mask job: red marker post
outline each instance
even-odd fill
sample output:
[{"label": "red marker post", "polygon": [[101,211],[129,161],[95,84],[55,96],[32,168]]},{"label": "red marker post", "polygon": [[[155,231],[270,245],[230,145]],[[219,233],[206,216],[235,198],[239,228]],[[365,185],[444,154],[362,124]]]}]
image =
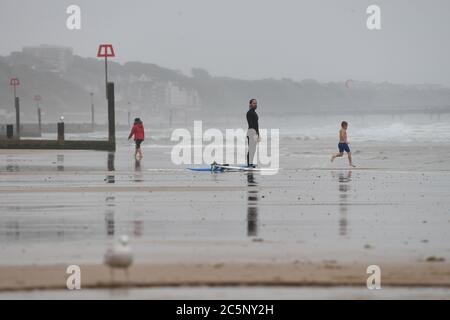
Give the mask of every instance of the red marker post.
[{"label": "red marker post", "polygon": [[108,82],[107,67],[107,61],[108,57],[115,57],[115,53],[112,44],[101,44],[98,49],[97,56],[99,58],[104,58],[105,60],[105,79],[106,89],[107,87]]},{"label": "red marker post", "polygon": [[10,81],[10,86],[13,86],[14,88],[14,98],[16,98],[17,97],[16,92],[16,86],[20,85],[20,82],[18,78],[11,78]]}]

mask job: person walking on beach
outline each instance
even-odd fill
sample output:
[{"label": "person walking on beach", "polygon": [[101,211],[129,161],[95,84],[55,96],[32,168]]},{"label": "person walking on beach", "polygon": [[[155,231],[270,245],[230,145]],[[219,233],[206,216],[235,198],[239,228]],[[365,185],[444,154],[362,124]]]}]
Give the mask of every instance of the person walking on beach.
[{"label": "person walking on beach", "polygon": [[349,143],[347,140],[347,132],[348,124],[346,121],[342,121],[341,126],[341,128],[339,132],[339,141],[338,146],[339,152],[333,155],[331,159],[332,163],[336,157],[342,157],[344,153],[344,151],[347,152],[349,163],[350,166],[355,167],[352,162],[352,157],[350,149],[348,145]]},{"label": "person walking on beach", "polygon": [[134,140],[136,145],[135,154],[135,158],[138,159],[138,154],[140,159],[144,158],[143,157],[140,146],[141,146],[141,144],[144,140],[144,129],[143,124],[140,118],[135,118],[133,126],[130,133],[127,139],[131,139],[134,135]]},{"label": "person walking on beach", "polygon": [[255,168],[256,167],[253,163],[254,156],[256,152],[257,144],[260,140],[259,133],[258,116],[256,112],[257,106],[257,99],[251,99],[249,103],[249,109],[246,115],[247,123],[248,121],[247,141],[248,145],[247,160],[247,166]]}]

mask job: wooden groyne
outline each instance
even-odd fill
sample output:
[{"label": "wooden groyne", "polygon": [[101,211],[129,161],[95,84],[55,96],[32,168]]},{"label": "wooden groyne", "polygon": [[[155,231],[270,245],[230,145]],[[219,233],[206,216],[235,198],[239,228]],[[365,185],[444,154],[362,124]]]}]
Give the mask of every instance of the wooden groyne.
[{"label": "wooden groyne", "polygon": [[[115,106],[114,83],[110,82],[107,85],[108,115],[108,140],[65,140],[64,126],[64,122],[57,123],[57,131],[58,133],[57,140],[29,139],[20,139],[20,130],[14,135],[13,125],[7,125],[7,130],[6,138],[0,139],[0,149],[56,149],[79,150],[115,151],[116,147],[115,140]],[[20,128],[20,120],[16,125]]]},{"label": "wooden groyne", "polygon": [[94,141],[84,140],[65,140],[61,142],[57,140],[25,139],[20,140],[10,139],[0,139],[0,149],[55,149],[78,150],[88,150],[111,151],[115,151],[115,143],[108,141],[103,141],[99,140]]}]

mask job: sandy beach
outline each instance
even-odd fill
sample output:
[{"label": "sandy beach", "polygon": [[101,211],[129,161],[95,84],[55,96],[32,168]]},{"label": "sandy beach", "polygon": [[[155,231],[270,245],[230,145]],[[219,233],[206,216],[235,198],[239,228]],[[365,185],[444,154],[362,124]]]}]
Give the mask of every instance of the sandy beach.
[{"label": "sandy beach", "polygon": [[[191,264],[140,264],[129,269],[130,277],[127,278],[123,271],[115,271],[113,276],[107,267],[99,265],[81,265],[83,284],[81,289],[107,289],[123,287],[139,288],[162,287],[199,287],[204,286],[223,287],[240,286],[263,287],[347,287],[364,288],[366,281],[366,266],[362,264],[340,264],[335,261],[327,261],[320,263],[303,263],[299,262],[289,263],[223,263],[209,264],[205,263]],[[438,264],[429,262],[412,265],[396,263],[388,264],[383,262],[383,284],[387,287],[421,288],[428,287],[445,289],[450,293],[449,263]],[[24,266],[0,267],[0,291],[45,290],[59,290],[66,289],[66,265],[54,265],[52,266]]]},{"label": "sandy beach", "polygon": [[[345,287],[366,288],[368,265],[379,265],[382,271],[382,285],[387,287],[450,288],[450,199],[446,196],[450,183],[450,169],[446,160],[450,154],[450,144],[385,143],[374,141],[354,145],[355,163],[364,165],[349,170],[345,158],[330,164],[329,156],[334,150],[327,141],[281,137],[280,171],[274,176],[238,172],[226,173],[192,172],[169,162],[171,145],[151,144],[144,145],[144,159],[137,164],[131,156],[132,146],[122,141],[115,153],[84,151],[0,151],[0,296],[13,292],[26,294],[27,290],[63,290],[66,286],[66,267],[73,264],[80,265],[82,272],[82,287],[88,290],[122,287],[141,288],[184,286],[191,287],[211,286],[294,287]],[[135,258],[128,282],[119,273],[115,282],[102,262],[106,248],[122,234],[128,234]]]},{"label": "sandy beach", "polygon": [[[144,314],[162,313],[179,317],[264,314],[280,318],[306,312],[302,307],[256,310],[256,304],[234,304],[233,300],[450,300],[450,45],[445,40],[450,36],[450,1],[319,1],[139,1],[133,4],[123,1],[50,1],[1,0],[0,19],[4,30],[0,44],[0,300],[177,300],[169,308],[159,301],[145,308]],[[200,300],[230,300],[222,311],[209,303],[183,303]],[[116,308],[101,307],[102,316]]]}]

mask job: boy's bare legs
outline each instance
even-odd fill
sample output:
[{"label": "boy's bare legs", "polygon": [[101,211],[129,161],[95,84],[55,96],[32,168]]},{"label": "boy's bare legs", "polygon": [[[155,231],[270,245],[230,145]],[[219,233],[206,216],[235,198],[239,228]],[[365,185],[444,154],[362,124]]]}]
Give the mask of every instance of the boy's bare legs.
[{"label": "boy's bare legs", "polygon": [[141,149],[139,148],[137,148],[135,152],[135,157],[137,158],[139,154],[139,158],[142,159],[143,156],[142,155]]},{"label": "boy's bare legs", "polygon": [[331,159],[331,162],[333,162],[336,157],[342,157],[343,155],[343,153],[338,153],[334,155],[333,155]]},{"label": "boy's bare legs", "polygon": [[352,157],[351,152],[346,153],[348,154],[349,165],[353,167],[355,167],[355,165],[353,165],[352,161]]}]

